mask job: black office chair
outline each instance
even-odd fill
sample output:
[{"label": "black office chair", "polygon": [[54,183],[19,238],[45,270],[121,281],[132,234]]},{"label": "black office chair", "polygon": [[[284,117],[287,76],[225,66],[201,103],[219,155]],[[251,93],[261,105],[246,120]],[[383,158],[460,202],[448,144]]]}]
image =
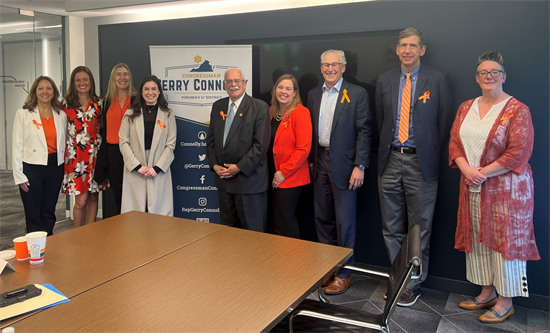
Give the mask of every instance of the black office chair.
[{"label": "black office chair", "polygon": [[[280,323],[271,331],[274,332],[373,332],[389,332],[388,324],[400,294],[412,278],[420,278],[421,274],[420,228],[417,224],[410,231],[394,261],[389,274],[359,268],[352,266],[343,266],[351,270],[388,278],[387,300],[382,314],[374,314],[314,300],[306,299]],[[322,291],[319,296],[323,301]]]}]

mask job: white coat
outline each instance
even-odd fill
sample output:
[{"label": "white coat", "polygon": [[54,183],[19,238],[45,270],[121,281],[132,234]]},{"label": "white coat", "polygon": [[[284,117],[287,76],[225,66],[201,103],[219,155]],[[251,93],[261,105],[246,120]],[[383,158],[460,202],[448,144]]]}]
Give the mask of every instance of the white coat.
[{"label": "white coat", "polygon": [[[37,128],[35,122],[39,124],[42,123],[38,109],[34,110],[19,109],[16,114],[14,122],[12,146],[12,164],[14,180],[16,185],[24,183],[28,181],[27,177],[23,172],[23,162],[30,164],[47,166],[48,160],[48,149],[45,135],[43,127]],[[60,109],[59,113],[53,111],[54,122],[56,130],[57,142],[57,166],[64,163],[66,140],[67,118],[64,111]]]},{"label": "white coat", "polygon": [[[119,147],[124,160],[124,173],[121,208],[122,213],[134,210],[144,212],[146,203],[148,212],[162,215],[173,216],[173,193],[170,166],[174,158],[174,152],[176,141],[177,131],[174,112],[166,112],[158,109],[148,161],[145,160],[144,132],[144,122],[142,113],[130,122],[129,117],[134,111],[128,108],[122,121],[119,133]],[[158,166],[164,172],[159,172],[155,178],[147,178],[133,169],[140,165],[150,167]]]}]

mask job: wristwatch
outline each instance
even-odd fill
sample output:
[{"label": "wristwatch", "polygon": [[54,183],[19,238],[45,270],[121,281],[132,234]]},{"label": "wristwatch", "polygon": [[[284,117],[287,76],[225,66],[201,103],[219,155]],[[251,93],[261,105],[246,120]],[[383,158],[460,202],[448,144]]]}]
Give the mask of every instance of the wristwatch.
[{"label": "wristwatch", "polygon": [[361,165],[356,166],[362,171],[366,170],[365,169],[365,166]]}]

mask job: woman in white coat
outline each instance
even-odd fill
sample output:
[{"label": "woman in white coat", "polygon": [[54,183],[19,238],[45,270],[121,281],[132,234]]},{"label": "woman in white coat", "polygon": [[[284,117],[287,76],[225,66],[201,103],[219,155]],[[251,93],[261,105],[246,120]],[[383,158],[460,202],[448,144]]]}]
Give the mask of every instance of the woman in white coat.
[{"label": "woman in white coat", "polygon": [[55,211],[63,179],[66,129],[66,114],[61,109],[60,94],[53,80],[46,76],[40,76],[34,82],[22,109],[18,110],[15,117],[13,133],[12,165],[15,184],[19,185],[25,213],[27,233],[38,231],[45,231],[52,236],[56,218]]},{"label": "woman in white coat", "polygon": [[165,215],[173,217],[173,203],[172,180],[170,166],[174,158],[174,152],[177,131],[174,113],[168,109],[168,104],[163,95],[160,81],[155,75],[145,77],[141,80],[136,98],[131,109],[127,110],[121,125],[119,133],[119,143],[124,162],[124,176],[122,193],[121,214],[133,210]]}]

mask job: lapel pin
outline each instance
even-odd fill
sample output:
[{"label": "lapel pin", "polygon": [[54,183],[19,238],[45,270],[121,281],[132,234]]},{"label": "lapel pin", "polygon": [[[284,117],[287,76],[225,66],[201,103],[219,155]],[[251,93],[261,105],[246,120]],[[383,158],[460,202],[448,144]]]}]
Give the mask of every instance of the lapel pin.
[{"label": "lapel pin", "polygon": [[343,100],[347,100],[348,103],[350,103],[350,101],[349,97],[347,93],[347,89],[344,89],[343,91],[343,95],[341,100],[341,104],[345,101]]},{"label": "lapel pin", "polygon": [[39,123],[35,120],[33,120],[33,124],[38,128],[36,129],[40,129],[40,126],[44,126],[43,125]]},{"label": "lapel pin", "polygon": [[507,115],[502,117],[500,120],[503,126],[505,126],[508,120],[513,117],[513,114],[511,113]]},{"label": "lapel pin", "polygon": [[424,105],[425,104],[427,99],[430,99],[430,92],[428,91],[426,91],[423,95],[418,98],[418,100],[423,100]]},{"label": "lapel pin", "polygon": [[244,115],[241,113],[238,115],[241,117]]}]

